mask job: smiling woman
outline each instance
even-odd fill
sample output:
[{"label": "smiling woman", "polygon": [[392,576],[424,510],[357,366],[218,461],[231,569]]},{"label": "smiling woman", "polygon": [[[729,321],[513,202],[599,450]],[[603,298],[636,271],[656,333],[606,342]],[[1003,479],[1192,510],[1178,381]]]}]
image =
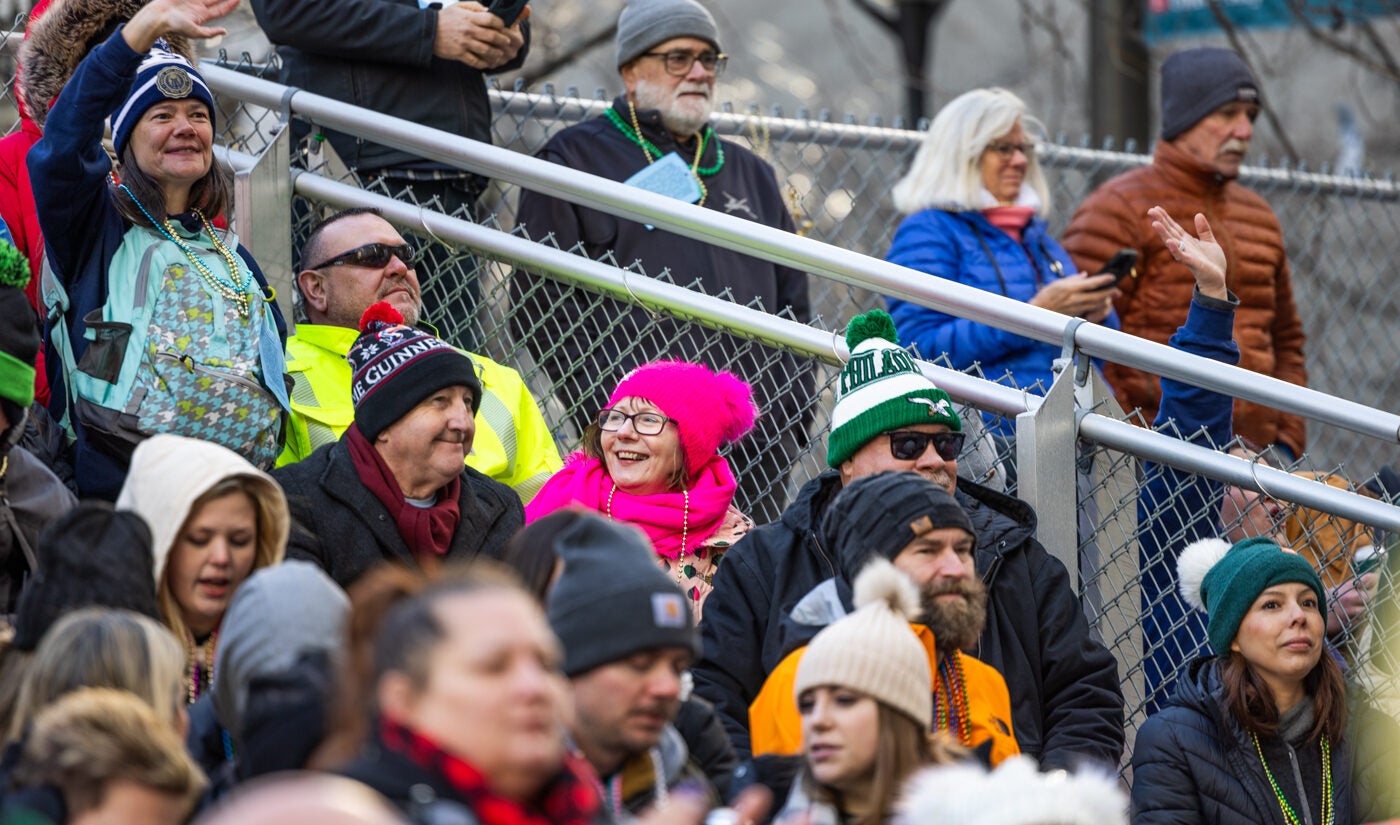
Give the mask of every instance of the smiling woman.
[{"label": "smiling woman", "polygon": [[[136,444],[155,432],[206,438],[229,448],[259,467],[270,467],[280,451],[281,421],[289,403],[282,352],[286,328],[263,274],[232,232],[214,228],[231,204],[228,180],[213,162],[215,111],[212,93],[188,56],[188,40],[223,33],[199,23],[226,14],[236,0],[155,0],[143,6],[80,63],[48,114],[43,138],[29,154],[37,210],[56,284],[44,292],[53,323],[48,358],[57,379],[50,410],[76,433],[75,479],[83,496],[115,497]],[[110,116],[117,163],[114,168],[102,145],[103,120]]]},{"label": "smiling woman", "polygon": [[582,451],[571,456],[562,470],[549,480],[525,510],[528,523],[564,507],[580,506],[638,526],[649,536],[660,564],[687,593],[698,621],[714,573],[726,549],[751,529],[752,521],[732,505],[737,483],[726,459],[717,453],[722,444],[735,442],[752,429],[756,416],[750,386],[728,371],[717,373],[702,365],[673,361],[648,363],[626,374],[585,434]]},{"label": "smiling woman", "polygon": [[208,442],[164,434],[145,440],[134,452],[131,469],[116,506],[139,514],[151,528],[157,598],[163,621],[186,647],[185,696],[190,703],[211,686],[219,626],[237,589],[254,570],[282,562],[290,526],[287,504],[281,489],[270,477],[233,452]]}]

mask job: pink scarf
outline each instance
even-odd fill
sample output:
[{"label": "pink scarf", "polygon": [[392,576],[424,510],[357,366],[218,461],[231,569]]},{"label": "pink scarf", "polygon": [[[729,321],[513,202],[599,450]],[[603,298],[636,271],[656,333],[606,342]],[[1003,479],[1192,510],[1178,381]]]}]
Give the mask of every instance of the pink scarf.
[{"label": "pink scarf", "polygon": [[657,554],[671,560],[680,556],[682,532],[686,533],[685,552],[692,553],[721,526],[737,485],[727,461],[716,455],[707,462],[692,481],[687,493],[671,492],[637,496],[616,488],[602,461],[575,452],[563,468],[550,479],[525,508],[527,524],[559,509],[575,505],[599,512],[642,529],[650,539]]},{"label": "pink scarf", "polygon": [[1035,210],[1032,206],[1012,205],[987,208],[982,210],[989,222],[1009,235],[1019,243],[1021,239],[1023,230],[1035,215]]}]

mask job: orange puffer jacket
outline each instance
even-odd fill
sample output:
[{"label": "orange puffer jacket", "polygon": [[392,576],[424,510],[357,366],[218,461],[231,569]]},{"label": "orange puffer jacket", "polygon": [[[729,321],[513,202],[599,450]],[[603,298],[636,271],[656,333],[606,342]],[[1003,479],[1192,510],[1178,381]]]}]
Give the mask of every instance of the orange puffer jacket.
[{"label": "orange puffer jacket", "polygon": [[[1099,187],[1081,204],[1063,236],[1063,245],[1082,271],[1094,273],[1118,250],[1131,247],[1139,252],[1138,277],[1124,280],[1116,307],[1123,332],[1164,344],[1185,321],[1195,281],[1187,267],[1175,261],[1153,229],[1146,213],[1153,205],[1161,205],[1178,223],[1194,233],[1194,213],[1206,215],[1228,258],[1227,285],[1240,299],[1233,332],[1241,352],[1241,367],[1300,385],[1306,385],[1302,326],[1294,301],[1290,272],[1278,218],[1263,198],[1232,180],[1225,179],[1172,144],[1160,141],[1151,165],[1123,173]],[[1233,430],[1262,446],[1279,443],[1300,456],[1305,446],[1305,420],[1257,404],[1236,400]],[[1154,421],[1160,400],[1158,376],[1114,364],[1105,364],[1103,372],[1125,410],[1140,408],[1146,421]]]}]

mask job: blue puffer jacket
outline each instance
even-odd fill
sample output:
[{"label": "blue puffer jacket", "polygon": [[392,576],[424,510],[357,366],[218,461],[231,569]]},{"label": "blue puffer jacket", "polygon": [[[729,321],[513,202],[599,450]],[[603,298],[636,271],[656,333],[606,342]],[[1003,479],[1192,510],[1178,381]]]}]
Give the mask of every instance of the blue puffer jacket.
[{"label": "blue puffer jacket", "polygon": [[[931,208],[911,215],[901,223],[886,257],[887,261],[1027,303],[1045,283],[1076,273],[1074,262],[1049,233],[1045,221],[1035,216],[1023,231],[1021,243],[993,225],[980,211],[954,212]],[[915,345],[923,358],[933,359],[946,352],[954,369],[966,369],[979,362],[986,377],[996,380],[1009,371],[1018,387],[1033,388],[1038,380],[1042,394],[1052,381],[1051,362],[1060,355],[1060,346],[1041,342],[890,297],[888,304],[904,346]],[[1110,314],[1103,324],[1118,329],[1116,314]]]},{"label": "blue puffer jacket", "polygon": [[[1216,658],[1197,658],[1177,683],[1177,689],[1169,707],[1146,721],[1138,731],[1133,754],[1132,825],[1262,825],[1270,822],[1285,825],[1280,802],[1268,780],[1255,745],[1247,733],[1222,707],[1223,690]],[[1278,787],[1306,825],[1324,825],[1320,816],[1322,779],[1321,749],[1315,742],[1294,749],[1277,737],[1260,737],[1260,745]],[[1335,824],[1353,823],[1351,764],[1346,743],[1339,743],[1331,749]]]}]

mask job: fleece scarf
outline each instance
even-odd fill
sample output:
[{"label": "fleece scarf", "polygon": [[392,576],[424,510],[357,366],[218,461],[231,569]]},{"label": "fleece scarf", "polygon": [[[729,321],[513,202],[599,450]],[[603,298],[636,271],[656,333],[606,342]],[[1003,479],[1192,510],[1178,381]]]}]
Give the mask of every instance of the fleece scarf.
[{"label": "fleece scarf", "polygon": [[692,553],[721,526],[738,485],[726,460],[715,455],[701,467],[686,492],[670,492],[637,496],[616,488],[602,461],[576,452],[535,496],[526,508],[526,523],[531,522],[559,509],[571,506],[581,506],[638,527],[646,533],[658,555],[673,560],[681,554],[682,532],[686,534],[686,553]]}]

